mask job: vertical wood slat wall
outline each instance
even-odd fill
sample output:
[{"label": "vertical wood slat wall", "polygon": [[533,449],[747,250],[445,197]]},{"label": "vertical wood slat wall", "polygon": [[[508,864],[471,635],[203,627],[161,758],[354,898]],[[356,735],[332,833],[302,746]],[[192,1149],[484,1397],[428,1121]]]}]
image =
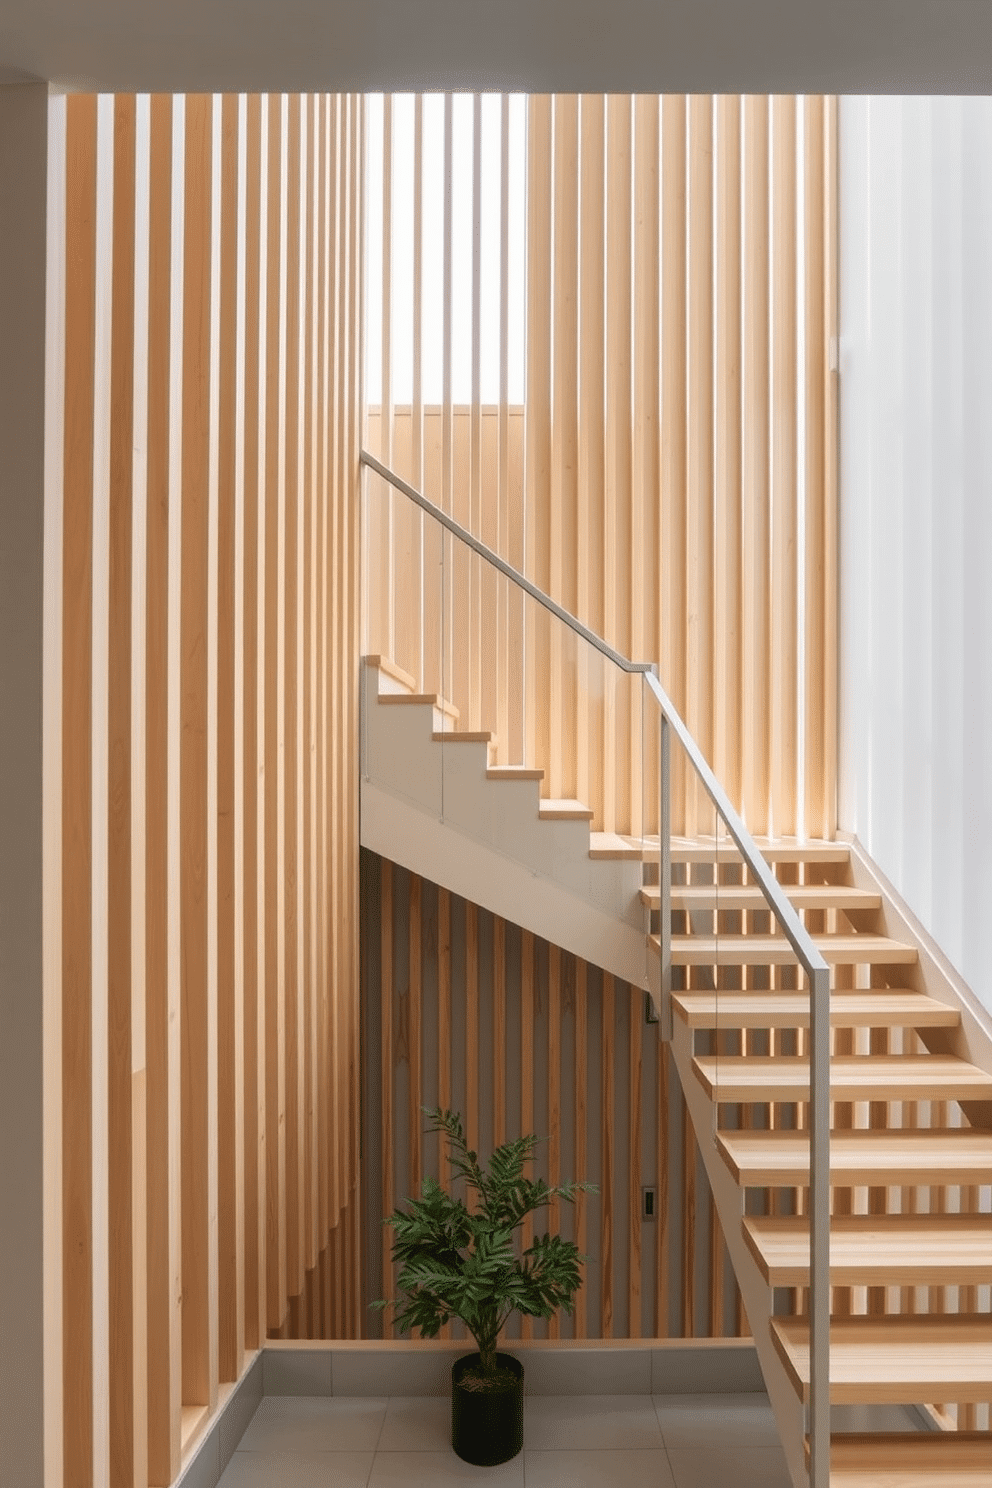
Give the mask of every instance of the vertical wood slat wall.
[{"label": "vertical wood slat wall", "polygon": [[[733,1336],[748,1332],[695,1137],[658,1025],[646,1023],[644,993],[386,860],[362,851],[362,967],[366,1049],[366,1099],[384,1118],[367,1129],[362,1161],[367,1235],[378,1235],[382,1217],[418,1187],[423,1172],[446,1178],[439,1170],[437,1138],[423,1138],[422,1105],[458,1108],[483,1156],[499,1141],[532,1131],[545,1135],[534,1170],[549,1181],[573,1176],[595,1182],[601,1190],[535,1219],[540,1231],[554,1225],[591,1257],[573,1318],[562,1316],[551,1332],[541,1320],[513,1319],[508,1336],[615,1337]],[[367,1299],[395,1295],[388,1231],[367,1252]],[[655,1189],[655,1220],[641,1219],[642,1187]],[[390,1313],[369,1315],[383,1319],[384,1336],[392,1336]]]},{"label": "vertical wood slat wall", "polygon": [[78,96],[51,111],[57,153],[65,152],[64,281],[54,292],[66,344],[60,545],[45,580],[61,591],[59,714],[44,721],[61,739],[60,967],[46,994],[62,1014],[62,1307],[59,1350],[64,1382],[63,1482],[70,1488],[146,1488],[173,1483],[192,1438],[268,1334],[350,1336],[359,1333],[357,672],[362,106],[357,97]]},{"label": "vertical wood slat wall", "polygon": [[[837,427],[836,377],[828,365],[837,328],[836,101],[819,97],[607,97],[535,96],[528,101],[525,404],[488,407],[452,403],[449,377],[442,409],[391,404],[390,357],[399,354],[383,309],[383,409],[367,410],[367,445],[623,653],[659,663],[660,678],[754,832],[832,834],[835,826]],[[433,646],[424,647],[418,584],[403,586],[398,575],[419,561],[408,537],[404,501],[369,481],[371,567],[397,580],[372,594],[366,648],[391,655],[433,691],[443,681],[468,726],[499,729],[501,759],[542,765],[549,795],[581,793],[603,829],[637,830],[641,813],[639,695],[530,614],[524,642],[501,621],[499,589],[457,579],[447,594],[450,634],[465,637],[466,664],[441,666]],[[384,196],[383,306],[387,308],[400,255],[389,189]],[[450,233],[445,238],[444,346],[449,359],[452,325]],[[491,637],[481,674],[468,664],[470,635]],[[521,697],[525,725],[512,729],[505,698]],[[420,256],[414,259],[414,305],[422,303]],[[677,826],[694,828],[690,800]],[[501,309],[501,358],[506,352],[505,304]],[[472,367],[480,355],[476,316]],[[502,279],[485,292],[507,296]],[[437,582],[424,558],[424,583]],[[424,159],[418,131],[413,159]]]}]

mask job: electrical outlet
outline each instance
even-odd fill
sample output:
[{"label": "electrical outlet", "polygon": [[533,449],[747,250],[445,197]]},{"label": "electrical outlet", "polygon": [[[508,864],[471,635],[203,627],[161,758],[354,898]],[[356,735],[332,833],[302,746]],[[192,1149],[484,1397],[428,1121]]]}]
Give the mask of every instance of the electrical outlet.
[{"label": "electrical outlet", "polygon": [[654,1220],[656,1217],[656,1191],[654,1187],[642,1187],[642,1218],[645,1220]]},{"label": "electrical outlet", "polygon": [[659,1023],[659,1016],[650,992],[645,992],[645,1023],[650,1025]]}]

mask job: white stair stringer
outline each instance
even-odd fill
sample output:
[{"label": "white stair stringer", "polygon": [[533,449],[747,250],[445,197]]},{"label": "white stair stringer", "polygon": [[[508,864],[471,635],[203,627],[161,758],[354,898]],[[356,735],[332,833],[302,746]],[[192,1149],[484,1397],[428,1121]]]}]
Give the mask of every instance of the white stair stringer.
[{"label": "white stair stringer", "polygon": [[429,702],[380,703],[380,690],[395,696],[403,690],[383,668],[363,665],[363,764],[361,786],[361,839],[362,845],[638,987],[646,985],[648,965],[645,912],[640,900],[643,870],[639,860],[592,860],[588,819],[541,818],[538,780],[488,777],[492,747],[490,735],[450,735],[441,741],[434,735],[452,724]]},{"label": "white stair stringer", "polygon": [[742,1192],[716,1147],[713,1129],[713,1106],[693,1068],[693,1034],[684,1019],[676,1017],[670,1046],[741,1295],[794,1488],[807,1488],[804,1412],[795,1389],[771,1340],[770,1321],[774,1294],[763,1277],[744,1238],[742,1226]]}]

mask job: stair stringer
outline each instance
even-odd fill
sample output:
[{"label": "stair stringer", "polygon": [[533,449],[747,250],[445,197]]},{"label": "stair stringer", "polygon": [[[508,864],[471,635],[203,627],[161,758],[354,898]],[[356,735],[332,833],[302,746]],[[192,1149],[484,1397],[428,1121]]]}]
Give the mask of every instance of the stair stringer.
[{"label": "stair stringer", "polygon": [[646,941],[644,931],[614,916],[527,865],[502,853],[436,815],[423,810],[408,799],[388,791],[369,778],[361,781],[361,839],[363,846],[454,893],[638,987],[646,983]]},{"label": "stair stringer", "polygon": [[713,1130],[713,1106],[693,1070],[693,1035],[683,1019],[676,1017],[671,1045],[672,1053],[744,1305],[794,1488],[808,1488],[808,1475],[805,1463],[804,1411],[772,1342],[769,1324],[775,1295],[761,1274],[744,1240],[741,1221],[743,1191],[732,1177],[715,1144]]}]

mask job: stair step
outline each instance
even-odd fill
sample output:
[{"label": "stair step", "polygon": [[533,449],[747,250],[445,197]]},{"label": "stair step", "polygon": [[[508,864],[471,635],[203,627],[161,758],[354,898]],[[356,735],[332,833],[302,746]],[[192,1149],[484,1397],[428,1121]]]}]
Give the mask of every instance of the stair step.
[{"label": "stair step", "polygon": [[544,777],[544,770],[537,768],[531,768],[520,765],[516,766],[491,766],[487,771],[487,779],[497,781],[541,781]]},{"label": "stair step", "polygon": [[389,659],[380,655],[369,655],[362,658],[367,666],[380,671],[402,685],[411,693],[415,692],[417,684],[414,677]]},{"label": "stair step", "polygon": [[[944,1056],[877,1056],[833,1057],[830,1066],[830,1094],[833,1101],[972,1100],[992,1098],[992,1076],[961,1059]],[[794,1102],[810,1099],[809,1064],[805,1058],[792,1056],[732,1056],[696,1055],[693,1067],[709,1097],[726,1103]]]},{"label": "stair step", "polygon": [[611,832],[592,832],[590,836],[590,846],[589,855],[591,859],[603,861],[641,861],[644,855],[642,847],[636,841]]},{"label": "stair step", "polygon": [[[755,842],[765,861],[771,864],[790,863],[847,864],[851,858],[847,844],[818,840],[803,842],[786,839],[773,841],[763,838],[754,838]],[[671,841],[671,862],[681,864],[722,862],[741,862],[741,855],[736,845],[730,838],[723,838],[718,842],[712,838],[689,839],[673,837]]]},{"label": "stair step", "polygon": [[[992,1316],[940,1315],[832,1318],[830,1344],[830,1398],[833,1403],[913,1404],[930,1402],[979,1403],[988,1399],[992,1375]],[[809,1392],[809,1323],[805,1317],[786,1318],[774,1317],[769,1321],[772,1339],[795,1390],[805,1402]]]},{"label": "stair step", "polygon": [[593,810],[577,800],[564,798],[547,798],[540,801],[539,814],[542,820],[566,820],[589,821],[593,819],[594,814]]},{"label": "stair step", "polygon": [[[992,1133],[967,1127],[947,1130],[857,1130],[832,1132],[830,1140],[830,1180],[837,1186],[982,1185],[992,1183]],[[809,1182],[809,1146],[807,1133],[782,1131],[724,1132],[717,1134],[717,1145],[733,1176],[742,1187],[804,1186]]]},{"label": "stair step", "polygon": [[437,694],[399,693],[388,693],[379,695],[379,704],[384,705],[410,705],[431,706],[446,717],[456,720],[460,717],[459,710],[451,703]]},{"label": "stair step", "polygon": [[[795,952],[785,936],[759,935],[672,935],[671,940],[672,964],[681,966],[704,965],[787,965],[796,963]],[[916,948],[883,936],[867,934],[812,935],[814,944],[829,965],[872,965],[915,964],[919,956]],[[660,939],[654,935],[651,942],[660,954]]]},{"label": "stair step", "polygon": [[[768,904],[759,885],[716,885],[710,884],[673,885],[671,892],[671,909],[693,913],[717,910],[729,912],[768,909]],[[783,892],[797,910],[813,910],[838,909],[846,911],[878,910],[881,904],[881,894],[844,885],[783,885]],[[660,910],[660,887],[647,885],[641,891],[642,902],[654,911]]]},{"label": "stair step", "polygon": [[[673,992],[672,1005],[690,1028],[804,1028],[809,1026],[810,1015],[809,995],[804,992],[704,992]],[[830,996],[830,1024],[839,1027],[957,1027],[961,1020],[957,1010],[924,994],[905,989],[879,989],[875,990],[834,991]]]},{"label": "stair step", "polygon": [[830,1472],[831,1488],[987,1488],[992,1478],[992,1433],[949,1431],[836,1435],[831,1439]]},{"label": "stair step", "polygon": [[432,738],[434,742],[447,744],[452,743],[465,743],[470,744],[485,743],[490,744],[495,741],[495,735],[489,731],[469,731],[447,730],[432,732]]},{"label": "stair step", "polygon": [[[925,1215],[835,1216],[830,1223],[830,1277],[836,1286],[984,1285],[992,1281],[992,1214],[929,1214]],[[742,1221],[743,1236],[766,1282],[773,1287],[807,1286],[809,1278],[809,1229],[806,1217],[782,1216],[749,1216]]]}]

